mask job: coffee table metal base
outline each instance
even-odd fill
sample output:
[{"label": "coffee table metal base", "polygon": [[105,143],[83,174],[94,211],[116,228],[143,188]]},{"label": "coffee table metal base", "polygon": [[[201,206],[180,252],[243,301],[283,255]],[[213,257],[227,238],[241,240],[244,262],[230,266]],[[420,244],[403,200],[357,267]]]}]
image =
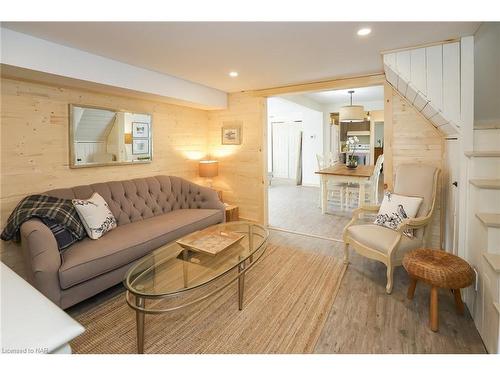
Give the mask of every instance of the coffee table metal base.
[{"label": "coffee table metal base", "polygon": [[[149,313],[145,308],[145,298],[139,296],[135,296],[135,303],[136,307],[130,306],[136,310],[136,320],[137,342],[137,350],[138,354],[144,354],[145,327],[145,315]],[[240,265],[238,269],[239,274],[237,278],[238,282],[238,307],[240,311],[243,309],[244,293],[245,269],[245,265]],[[217,290],[217,292],[222,290],[226,287],[232,284],[235,280],[234,280],[221,289]],[[158,312],[150,312],[153,314]]]},{"label": "coffee table metal base", "polygon": [[146,315],[172,312],[198,303],[222,291],[237,282],[238,296],[238,309],[242,311],[244,302],[245,275],[264,255],[267,245],[268,232],[262,225],[248,222],[233,222],[215,225],[214,230],[225,232],[245,233],[245,237],[217,256],[203,256],[180,246],[175,242],[162,246],[145,257],[129,269],[123,283],[127,289],[125,296],[126,302],[136,313],[137,345],[137,353],[144,353],[145,329],[145,323]]}]

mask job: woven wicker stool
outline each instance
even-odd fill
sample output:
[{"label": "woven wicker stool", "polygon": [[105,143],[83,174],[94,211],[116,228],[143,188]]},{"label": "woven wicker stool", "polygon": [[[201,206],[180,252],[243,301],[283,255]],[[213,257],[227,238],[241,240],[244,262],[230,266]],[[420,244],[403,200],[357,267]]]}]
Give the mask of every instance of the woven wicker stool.
[{"label": "woven wicker stool", "polygon": [[438,315],[438,288],[443,288],[450,289],[454,294],[457,311],[463,314],[464,306],[461,297],[460,289],[468,286],[473,283],[475,275],[473,270],[467,262],[456,256],[440,250],[419,249],[408,252],[403,259],[403,265],[410,276],[411,280],[407,295],[409,300],[413,298],[418,280],[425,282],[431,286],[430,308],[430,326],[432,331],[438,331],[439,322]]}]

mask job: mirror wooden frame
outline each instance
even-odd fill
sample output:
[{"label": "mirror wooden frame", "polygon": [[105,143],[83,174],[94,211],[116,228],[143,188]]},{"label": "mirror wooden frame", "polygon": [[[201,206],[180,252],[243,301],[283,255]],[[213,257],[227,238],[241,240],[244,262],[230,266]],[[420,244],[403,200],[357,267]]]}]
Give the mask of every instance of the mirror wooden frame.
[{"label": "mirror wooden frame", "polygon": [[[69,136],[68,140],[69,146],[69,167],[72,169],[99,167],[110,166],[132,165],[141,164],[150,164],[153,160],[153,118],[152,114],[113,108],[76,104],[69,104]],[[150,117],[149,128],[149,135],[150,159],[146,160],[123,162],[94,163],[90,164],[76,164],[76,154],[74,144],[74,125],[73,121],[74,109],[75,107],[93,109],[117,112],[123,112],[142,115],[146,115]]]}]

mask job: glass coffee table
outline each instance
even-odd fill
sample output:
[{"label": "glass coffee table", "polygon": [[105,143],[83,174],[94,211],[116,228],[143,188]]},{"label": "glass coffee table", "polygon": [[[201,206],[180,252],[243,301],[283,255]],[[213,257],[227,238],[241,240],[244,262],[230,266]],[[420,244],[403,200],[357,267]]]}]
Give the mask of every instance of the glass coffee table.
[{"label": "glass coffee table", "polygon": [[129,269],[125,277],[124,284],[126,288],[126,301],[129,306],[136,311],[137,339],[137,348],[139,354],[144,352],[145,314],[157,314],[171,312],[197,303],[225,289],[237,281],[238,285],[238,306],[241,311],[243,307],[244,283],[245,273],[251,269],[261,258],[266,249],[268,232],[263,226],[249,222],[238,221],[221,224],[209,227],[215,231],[231,232],[243,235],[241,240],[215,255],[203,253],[182,247],[174,241],[157,249],[143,258]]}]

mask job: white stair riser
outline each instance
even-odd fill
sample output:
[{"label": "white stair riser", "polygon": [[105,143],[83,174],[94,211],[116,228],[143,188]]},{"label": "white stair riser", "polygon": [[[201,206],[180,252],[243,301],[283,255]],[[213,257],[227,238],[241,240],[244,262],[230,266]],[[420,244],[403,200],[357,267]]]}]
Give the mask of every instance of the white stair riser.
[{"label": "white stair riser", "polygon": [[483,129],[485,130],[475,129],[474,132],[474,150],[477,151],[500,150],[500,129]]},{"label": "white stair riser", "polygon": [[470,263],[475,267],[479,267],[483,257],[482,252],[487,251],[488,243],[488,229],[475,215],[469,224],[470,228],[468,245],[469,243],[469,250],[467,258]]},{"label": "white stair riser", "polygon": [[472,157],[471,160],[471,169],[470,178],[499,178],[500,174],[500,157]]},{"label": "white stair riser", "polygon": [[484,189],[471,185],[471,201],[474,205],[476,213],[477,212],[492,213],[496,213],[500,212],[500,190],[492,189]]},{"label": "white stair riser", "polygon": [[499,302],[500,294],[500,274],[496,273],[484,259],[481,265],[481,275],[479,282],[479,288],[477,308],[476,314],[481,316],[479,327],[478,327],[486,347],[489,353],[498,353],[498,333],[499,315],[493,304],[495,302]]},{"label": "white stair riser", "polygon": [[487,248],[486,250],[490,253],[496,254],[500,254],[500,228],[492,227],[488,227],[487,232]]}]

